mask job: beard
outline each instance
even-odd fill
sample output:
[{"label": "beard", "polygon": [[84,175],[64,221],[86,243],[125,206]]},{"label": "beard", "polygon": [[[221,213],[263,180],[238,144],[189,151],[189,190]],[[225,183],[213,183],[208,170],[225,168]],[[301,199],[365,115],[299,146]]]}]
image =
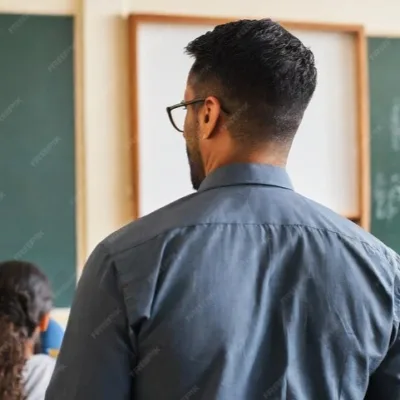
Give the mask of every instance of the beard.
[{"label": "beard", "polygon": [[200,151],[197,145],[191,146],[191,148],[186,144],[186,149],[190,170],[190,174],[192,185],[194,190],[197,191],[205,178],[205,170]]}]

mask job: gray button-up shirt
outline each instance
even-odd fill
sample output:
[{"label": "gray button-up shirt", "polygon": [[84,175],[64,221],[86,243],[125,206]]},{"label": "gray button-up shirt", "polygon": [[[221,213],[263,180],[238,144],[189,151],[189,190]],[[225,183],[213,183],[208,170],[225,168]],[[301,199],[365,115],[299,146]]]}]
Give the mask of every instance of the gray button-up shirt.
[{"label": "gray button-up shirt", "polygon": [[63,344],[46,398],[50,400],[213,400],[294,399],[298,400],[363,399],[392,400],[400,398],[399,279],[399,257],[376,239],[349,221],[295,192],[284,169],[272,166],[252,164],[234,164],[220,168],[207,177],[198,191],[130,224],[104,240],[90,256],[78,286]]}]

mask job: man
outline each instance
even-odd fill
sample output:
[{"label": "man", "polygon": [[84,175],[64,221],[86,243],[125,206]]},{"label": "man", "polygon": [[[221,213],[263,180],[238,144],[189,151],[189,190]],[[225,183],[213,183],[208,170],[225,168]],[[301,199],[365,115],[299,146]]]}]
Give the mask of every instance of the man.
[{"label": "man", "polygon": [[[194,58],[183,102],[167,109],[175,128],[184,132],[193,185],[197,192],[132,223],[102,242],[89,258],[79,284],[58,362],[46,399],[92,400],[163,400],[190,399],[213,400],[294,399],[298,400],[361,399],[398,399],[400,395],[399,283],[399,257],[363,230],[329,210],[296,193],[284,168],[293,139],[315,89],[317,73],[312,52],[277,23],[265,19],[238,21],[219,26],[191,42],[185,50]],[[173,115],[180,108],[188,108],[183,127]]]}]

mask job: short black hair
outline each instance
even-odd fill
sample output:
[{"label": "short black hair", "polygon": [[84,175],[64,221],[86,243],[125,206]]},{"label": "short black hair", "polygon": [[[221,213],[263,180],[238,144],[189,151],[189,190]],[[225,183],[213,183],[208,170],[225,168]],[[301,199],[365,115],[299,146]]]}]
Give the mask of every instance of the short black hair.
[{"label": "short black hair", "polygon": [[189,82],[198,97],[213,95],[219,98],[223,106],[232,113],[229,130],[233,136],[246,141],[258,142],[273,141],[290,143],[300,124],[306,109],[316,88],[317,72],[313,53],[297,38],[279,24],[270,19],[252,20],[246,19],[219,25],[189,43],[185,49],[186,53],[195,59],[189,75]]}]

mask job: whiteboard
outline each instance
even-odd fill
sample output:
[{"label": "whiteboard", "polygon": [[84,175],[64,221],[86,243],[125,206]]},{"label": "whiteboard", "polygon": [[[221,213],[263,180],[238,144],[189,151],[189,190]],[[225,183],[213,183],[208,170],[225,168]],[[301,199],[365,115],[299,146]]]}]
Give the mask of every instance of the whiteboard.
[{"label": "whiteboard", "polygon": [[[287,168],[296,191],[346,216],[359,215],[359,183],[357,133],[356,69],[355,42],[351,33],[290,30],[314,52],[319,75],[317,88],[294,142]],[[192,40],[214,27],[210,25],[191,25],[140,21],[137,26],[136,37],[136,55],[138,123],[139,217],[145,215],[181,197],[193,192],[183,136],[172,127],[166,112],[166,107],[180,102],[183,98],[187,75],[194,60],[184,54],[184,47]]]}]

